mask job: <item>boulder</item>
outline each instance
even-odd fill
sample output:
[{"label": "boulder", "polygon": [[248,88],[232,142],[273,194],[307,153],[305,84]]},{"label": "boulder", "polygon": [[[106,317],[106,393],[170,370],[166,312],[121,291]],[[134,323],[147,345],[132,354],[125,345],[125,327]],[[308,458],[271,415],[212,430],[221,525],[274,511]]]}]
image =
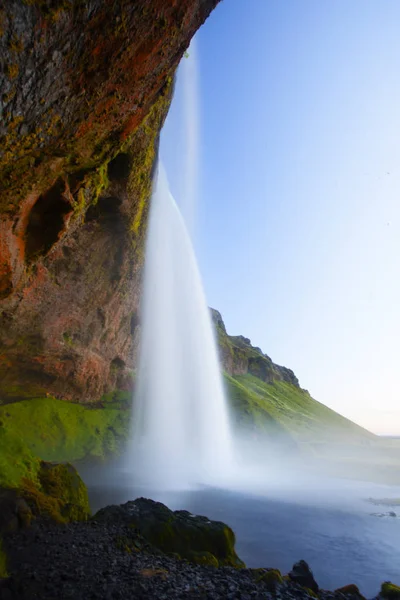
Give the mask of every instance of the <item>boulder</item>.
[{"label": "boulder", "polygon": [[291,580],[297,583],[303,587],[307,588],[311,590],[316,593],[319,591],[319,587],[317,583],[314,578],[313,574],[308,565],[304,560],[300,560],[299,562],[295,563],[291,571],[288,575]]},{"label": "boulder", "polygon": [[1,537],[0,538],[0,579],[4,579],[8,576],[7,569],[7,557],[3,547],[3,543]]},{"label": "boulder", "polygon": [[32,518],[32,512],[29,505],[17,490],[0,488],[0,536],[3,534],[13,533],[21,528],[29,525]]},{"label": "boulder", "polygon": [[348,598],[353,598],[356,600],[365,600],[364,596],[360,593],[359,588],[354,584],[351,584],[344,586],[335,590],[335,594],[340,594],[347,597]]},{"label": "boulder", "polygon": [[381,587],[379,597],[382,598],[386,600],[400,600],[400,587],[390,582],[384,582]]},{"label": "boulder", "polygon": [[257,583],[264,583],[269,591],[272,593],[275,593],[278,587],[283,584],[283,579],[281,574],[278,569],[254,569],[253,572],[255,579]]},{"label": "boulder", "polygon": [[38,477],[38,483],[24,479],[18,493],[29,506],[34,516],[46,516],[57,522],[63,523],[80,520],[86,520],[90,514],[90,510],[87,489],[75,468],[70,464],[57,464],[42,462]]},{"label": "boulder", "polygon": [[222,522],[210,520],[206,517],[193,515],[187,511],[172,511],[161,503],[144,498],[140,498],[119,506],[111,506],[100,510],[94,517],[96,521],[122,523],[138,530],[143,537],[164,553],[177,555],[194,563],[215,566],[230,566],[238,568],[245,566],[235,552],[235,535],[231,528]]}]

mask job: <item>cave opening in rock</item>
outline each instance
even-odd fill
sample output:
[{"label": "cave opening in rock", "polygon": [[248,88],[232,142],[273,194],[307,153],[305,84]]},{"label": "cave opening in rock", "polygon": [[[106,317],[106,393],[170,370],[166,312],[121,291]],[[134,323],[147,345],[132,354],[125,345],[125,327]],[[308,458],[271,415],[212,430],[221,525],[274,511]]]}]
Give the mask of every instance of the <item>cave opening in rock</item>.
[{"label": "cave opening in rock", "polygon": [[116,357],[111,361],[110,368],[112,372],[115,372],[121,370],[125,368],[125,363],[120,357]]},{"label": "cave opening in rock", "polygon": [[129,175],[131,166],[131,159],[127,153],[120,153],[113,159],[109,162],[108,167],[108,177],[110,181],[119,181],[127,179]]},{"label": "cave opening in rock", "polygon": [[89,223],[96,220],[100,221],[104,224],[108,224],[110,226],[115,226],[121,224],[121,212],[120,210],[122,202],[120,198],[111,196],[109,197],[101,197],[96,204],[90,206],[85,215],[85,222]]},{"label": "cave opening in rock", "polygon": [[65,187],[63,180],[58,180],[48,191],[40,196],[34,205],[30,213],[25,234],[25,257],[27,262],[30,262],[36,258],[46,255],[58,239],[65,226],[65,216],[72,211],[71,205],[66,199],[63,194]]}]

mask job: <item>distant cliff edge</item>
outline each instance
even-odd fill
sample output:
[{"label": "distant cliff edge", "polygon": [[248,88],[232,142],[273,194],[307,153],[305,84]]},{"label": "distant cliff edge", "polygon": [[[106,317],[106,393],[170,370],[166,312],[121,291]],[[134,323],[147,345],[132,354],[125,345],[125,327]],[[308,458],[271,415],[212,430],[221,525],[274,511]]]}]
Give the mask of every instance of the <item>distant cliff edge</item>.
[{"label": "distant cliff edge", "polygon": [[250,339],[243,336],[232,336],[228,335],[221,315],[217,310],[210,308],[212,319],[216,328],[221,363],[224,371],[232,376],[250,374],[260,379],[266,383],[271,383],[279,381],[288,383],[300,389],[299,381],[291,369],[275,364],[268,355],[264,354],[260,348],[252,346]]}]

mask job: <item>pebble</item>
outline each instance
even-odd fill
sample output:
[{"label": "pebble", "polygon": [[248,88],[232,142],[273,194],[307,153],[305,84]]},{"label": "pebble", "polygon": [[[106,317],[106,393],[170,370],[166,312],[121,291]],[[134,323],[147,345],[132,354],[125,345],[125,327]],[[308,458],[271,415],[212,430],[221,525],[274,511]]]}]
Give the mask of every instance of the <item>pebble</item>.
[{"label": "pebble", "polygon": [[[306,591],[295,583],[284,582],[276,595],[272,594],[263,582],[256,583],[250,569],[217,568],[197,565],[175,559],[163,554],[146,544],[143,539],[139,540],[143,550],[128,552],[117,542],[122,538],[132,540],[132,530],[125,526],[91,521],[70,524],[62,527],[39,520],[32,529],[20,532],[6,540],[11,578],[0,582],[0,600],[31,600],[36,598],[42,600],[139,600],[155,598],[162,600],[187,600],[191,599],[214,600],[273,600],[277,598],[310,600]],[[325,600],[333,597],[332,593],[321,592],[320,599]]]}]

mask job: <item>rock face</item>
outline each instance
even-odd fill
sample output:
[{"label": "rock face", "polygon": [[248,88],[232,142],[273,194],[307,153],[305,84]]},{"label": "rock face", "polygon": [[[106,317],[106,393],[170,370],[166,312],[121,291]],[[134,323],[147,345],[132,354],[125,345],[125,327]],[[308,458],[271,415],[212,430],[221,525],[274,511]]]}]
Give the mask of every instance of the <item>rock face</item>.
[{"label": "rock face", "polygon": [[290,579],[303,587],[307,588],[311,590],[315,593],[319,593],[319,587],[317,583],[314,578],[313,574],[308,565],[304,560],[300,560],[300,561],[294,564],[292,569],[288,574]]},{"label": "rock face", "polygon": [[195,563],[216,566],[222,566],[245,567],[244,563],[240,560],[235,551],[235,536],[231,528],[222,522],[212,521],[205,517],[193,515],[186,511],[172,511],[161,503],[144,498],[140,498],[134,501],[118,506],[110,506],[100,510],[94,517],[96,521],[124,524],[139,530],[140,534],[156,547],[165,553],[177,555]]},{"label": "rock face", "polygon": [[0,534],[13,532],[19,529],[30,525],[32,520],[38,517],[43,516],[58,523],[64,523],[79,520],[86,520],[90,514],[88,495],[86,487],[75,468],[70,463],[62,464],[49,463],[42,461],[37,480],[24,479],[17,489],[8,489],[0,488],[0,506],[1,510],[0,527]]},{"label": "rock face", "polygon": [[159,131],[166,115],[171,97],[174,71],[192,36],[219,0],[122,0],[64,1],[47,0],[9,1],[0,8],[0,111],[0,397],[4,400],[35,396],[43,388],[65,399],[96,400],[109,389],[128,385],[128,376],[133,364],[140,284],[144,233]]},{"label": "rock face", "polygon": [[220,357],[223,369],[230,375],[244,375],[248,373],[258,378],[267,383],[271,383],[275,381],[282,381],[293,385],[299,388],[299,382],[292,370],[275,364],[268,355],[264,354],[260,348],[252,346],[250,339],[240,336],[228,336],[221,314],[216,309],[210,309],[212,318],[216,331]]},{"label": "rock face", "polygon": [[386,600],[400,600],[400,587],[390,582],[384,582],[381,587],[379,597],[382,598]]}]

